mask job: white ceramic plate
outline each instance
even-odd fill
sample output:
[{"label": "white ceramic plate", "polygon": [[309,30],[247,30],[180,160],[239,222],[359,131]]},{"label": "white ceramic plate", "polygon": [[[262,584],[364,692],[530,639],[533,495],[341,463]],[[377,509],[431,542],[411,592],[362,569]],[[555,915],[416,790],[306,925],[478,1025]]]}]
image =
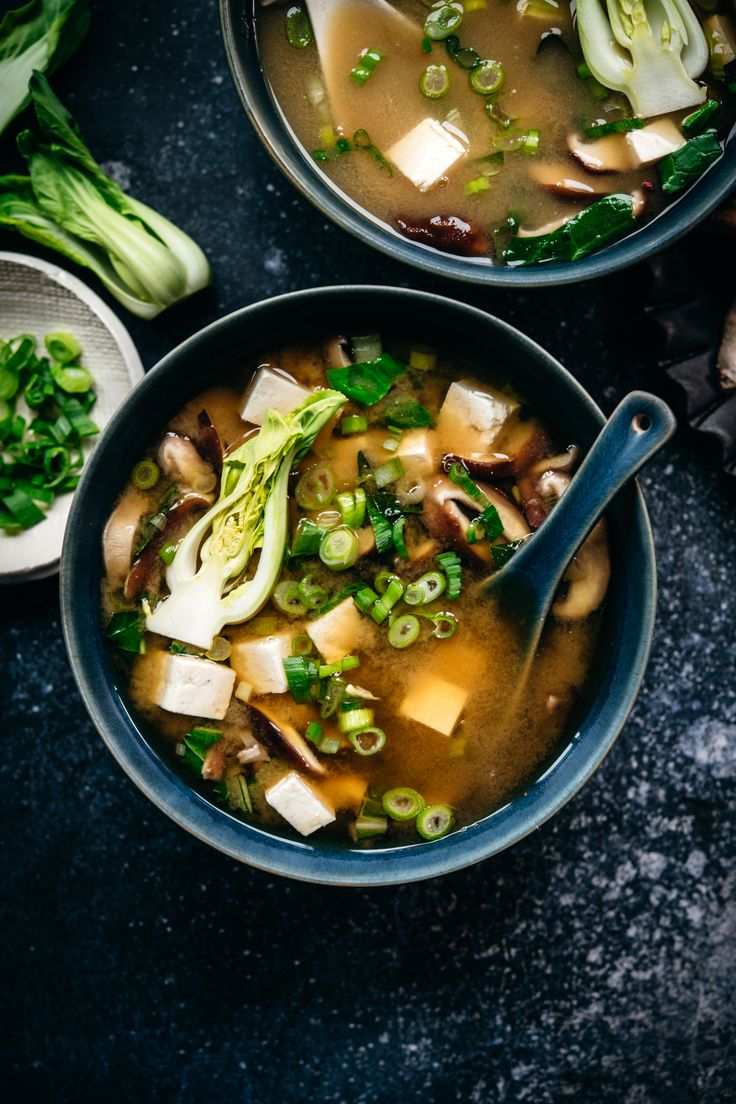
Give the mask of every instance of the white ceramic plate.
[{"label": "white ceramic plate", "polygon": [[[30,256],[0,251],[0,336],[7,337],[28,333],[36,337],[42,350],[44,335],[54,331],[68,331],[78,339],[83,349],[82,362],[92,373],[98,398],[90,416],[102,430],[130,389],[143,377],[143,368],[136,349],[125,327],[104,302],[80,280],[56,265]],[[18,582],[49,576],[57,570],[72,494],[55,498],[44,521],[29,530],[10,536],[0,530],[0,583]],[[86,452],[95,446],[93,437],[86,447]]]}]

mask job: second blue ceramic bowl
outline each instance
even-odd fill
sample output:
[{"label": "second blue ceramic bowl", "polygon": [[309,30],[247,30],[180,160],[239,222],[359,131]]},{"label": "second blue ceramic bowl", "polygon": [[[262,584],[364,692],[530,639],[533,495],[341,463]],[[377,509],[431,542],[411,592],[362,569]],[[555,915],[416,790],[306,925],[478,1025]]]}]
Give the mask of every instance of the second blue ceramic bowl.
[{"label": "second blue ceramic bowl", "polygon": [[505,374],[542,409],[562,442],[574,441],[587,449],[604,423],[601,411],[571,375],[545,351],[518,331],[478,310],[455,301],[406,289],[352,286],[301,291],[269,300],[230,314],[189,339],[164,358],[131,393],[103,433],[85,469],[70,513],[61,565],[61,603],[68,653],[85,704],[107,747],[141,790],[177,823],[224,853],[265,870],[304,880],[345,885],[382,885],[426,879],[478,862],[523,838],[559,810],[591,776],[614,742],[634,702],[646,664],[653,630],[655,603],[654,553],[645,507],[635,484],[620,494],[608,514],[613,570],[597,654],[588,693],[573,719],[568,743],[523,792],[491,815],[434,843],[360,850],[274,834],[240,820],[210,802],[178,775],[174,762],[160,755],[154,738],[129,707],[105,641],[100,618],[101,540],[104,524],[136,460],[182,404],[208,385],[221,370],[235,364],[248,365],[263,347],[334,332],[394,332],[448,348],[481,370],[484,362]]},{"label": "second blue ceramic bowl", "polygon": [[437,275],[478,284],[521,287],[548,286],[577,282],[618,271],[667,248],[713,211],[733,190],[736,179],[736,138],[729,142],[722,158],[692,187],[656,217],[620,241],[575,262],[546,263],[522,268],[504,268],[476,259],[453,256],[407,239],[337,189],[295,138],[273,96],[261,68],[254,23],[253,0],[220,0],[221,21],[227,57],[232,76],[244,109],[269,154],[294,186],[328,217],[361,240],[387,255]]}]

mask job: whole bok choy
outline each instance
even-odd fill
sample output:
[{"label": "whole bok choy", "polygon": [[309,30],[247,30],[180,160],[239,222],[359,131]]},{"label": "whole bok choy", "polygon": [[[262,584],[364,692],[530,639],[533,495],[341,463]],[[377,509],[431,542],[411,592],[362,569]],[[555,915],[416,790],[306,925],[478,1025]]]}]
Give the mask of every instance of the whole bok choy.
[{"label": "whole bok choy", "polygon": [[18,135],[18,147],[28,162],[29,177],[0,177],[0,226],[8,226],[95,271],[112,294],[133,313],[145,318],[153,318],[168,306],[206,286],[210,278],[209,264],[199,245],[164,217],[126,194],[102,170],[89,151],[72,116],[64,108],[41,73],[35,71],[29,85],[41,136],[28,130]]},{"label": "whole bok choy", "polygon": [[0,134],[10,121],[29,101],[28,84],[34,70],[53,72],[74,52],[86,33],[90,20],[88,0],[30,0],[20,8],[6,12],[0,21]]},{"label": "whole bok choy", "polygon": [[[293,466],[310,448],[317,434],[347,400],[339,391],[323,390],[310,395],[304,403],[285,417],[270,409],[259,432],[225,458],[219,499],[185,536],[165,577],[171,593],[147,617],[148,630],[208,650],[225,624],[240,623],[254,616],[269,599],[280,574],[286,546],[288,523],[288,478]],[[251,579],[242,578],[254,553],[260,550],[259,562]]]},{"label": "whole bok choy", "polygon": [[707,90],[694,82],[705,70],[709,57],[708,46],[700,24],[687,0],[605,0],[577,0],[577,28],[585,60],[594,77],[603,85],[626,95],[636,116],[650,117],[698,105],[705,100]]}]

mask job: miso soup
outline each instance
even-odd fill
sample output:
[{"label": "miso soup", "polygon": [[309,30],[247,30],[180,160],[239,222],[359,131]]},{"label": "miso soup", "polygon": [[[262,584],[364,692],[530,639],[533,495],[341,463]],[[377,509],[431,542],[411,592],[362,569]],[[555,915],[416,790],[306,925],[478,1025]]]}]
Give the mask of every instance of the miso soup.
[{"label": "miso soup", "polygon": [[510,799],[565,745],[572,710],[584,689],[610,573],[605,524],[600,522],[570,566],[557,598],[520,705],[509,714],[509,672],[513,670],[515,635],[484,594],[484,582],[528,541],[567,488],[579,456],[574,442],[556,439],[536,410],[503,374],[495,377],[419,343],[386,334],[355,335],[265,351],[259,361],[241,365],[185,405],[164,427],[134,468],[105,529],[102,611],[128,699],[174,764],[213,801],[253,823],[310,836],[316,832],[360,847],[432,840],[483,817]]},{"label": "miso soup", "polygon": [[[579,0],[577,6],[556,0],[501,0],[431,5],[415,0],[398,0],[377,10],[358,1],[334,0],[327,25],[311,31],[305,3],[256,5],[255,26],[264,71],[285,118],[317,170],[362,208],[406,237],[429,247],[497,264],[522,265],[548,260],[575,260],[644,224],[701,177],[720,157],[736,118],[736,30],[732,8],[725,0],[691,5],[685,0],[624,4],[618,0]],[[607,10],[618,19],[615,44]]]}]

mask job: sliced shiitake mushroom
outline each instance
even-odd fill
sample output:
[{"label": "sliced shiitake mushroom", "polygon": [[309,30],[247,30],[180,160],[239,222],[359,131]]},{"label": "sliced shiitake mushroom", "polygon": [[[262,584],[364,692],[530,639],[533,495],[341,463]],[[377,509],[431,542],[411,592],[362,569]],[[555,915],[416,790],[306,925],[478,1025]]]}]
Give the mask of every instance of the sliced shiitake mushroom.
[{"label": "sliced shiitake mushroom", "polygon": [[217,482],[217,477],[210,463],[206,461],[190,438],[180,434],[169,432],[164,435],[158,451],[158,462],[170,480],[182,487],[203,495],[213,492]]},{"label": "sliced shiitake mushroom", "polygon": [[578,550],[573,561],[573,570],[569,572],[566,594],[552,605],[552,612],[558,619],[578,621],[584,619],[596,610],[602,603],[608,587],[611,571],[605,518],[601,519],[594,528]]},{"label": "sliced shiitake mushroom", "polygon": [[322,344],[322,356],[328,368],[335,369],[345,367],[353,363],[350,353],[350,344],[347,338],[343,335],[336,334],[325,339]]},{"label": "sliced shiitake mushroom", "polygon": [[[210,497],[198,494],[191,493],[183,496],[166,512],[164,525],[150,540],[143,551],[128,570],[123,590],[125,598],[131,601],[139,598],[151,585],[164,568],[159,554],[164,545],[169,542],[178,531],[181,523],[196,511],[208,509],[211,503]],[[140,513],[136,521],[140,522]]]},{"label": "sliced shiitake mushroom", "polygon": [[135,539],[141,518],[147,509],[147,498],[137,491],[128,488],[108,519],[103,535],[103,557],[106,575],[112,588],[116,589],[122,586],[131,567],[135,545]]},{"label": "sliced shiitake mushroom", "polygon": [[536,182],[547,190],[559,196],[569,198],[586,198],[593,199],[609,193],[610,189],[602,180],[594,178],[585,181],[582,174],[572,175],[569,165],[554,165],[541,163],[532,167],[532,175]]},{"label": "sliced shiitake mushroom", "polygon": [[[430,534],[442,541],[451,544],[464,554],[487,563],[491,560],[490,544],[486,541],[470,544],[467,539],[467,532],[471,518],[478,516],[483,507],[476,499],[448,479],[442,477],[433,481],[427,490],[424,502],[423,520]],[[497,509],[504,527],[504,535],[509,542],[528,536],[529,529],[521,514],[505,495],[496,488],[483,484],[478,484],[484,495]]]},{"label": "sliced shiitake mushroom", "polygon": [[253,707],[250,703],[239,702],[245,713],[249,724],[256,739],[271,749],[274,753],[283,755],[296,765],[317,775],[325,775],[326,769],[294,726],[282,720],[271,717],[266,709]]},{"label": "sliced shiitake mushroom", "polygon": [[575,133],[568,135],[567,146],[572,156],[591,173],[604,173],[625,172],[634,168],[634,158],[623,134],[616,134],[586,142]]}]

